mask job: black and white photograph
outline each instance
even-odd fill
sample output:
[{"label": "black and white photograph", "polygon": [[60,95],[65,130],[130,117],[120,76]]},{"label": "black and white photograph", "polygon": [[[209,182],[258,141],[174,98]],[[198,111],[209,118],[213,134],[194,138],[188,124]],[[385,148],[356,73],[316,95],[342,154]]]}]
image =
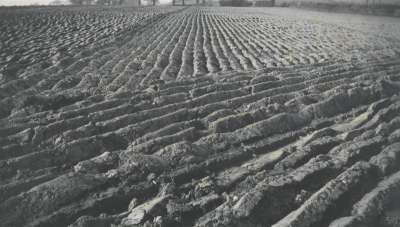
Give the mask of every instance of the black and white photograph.
[{"label": "black and white photograph", "polygon": [[0,227],[400,227],[400,0],[0,0]]}]

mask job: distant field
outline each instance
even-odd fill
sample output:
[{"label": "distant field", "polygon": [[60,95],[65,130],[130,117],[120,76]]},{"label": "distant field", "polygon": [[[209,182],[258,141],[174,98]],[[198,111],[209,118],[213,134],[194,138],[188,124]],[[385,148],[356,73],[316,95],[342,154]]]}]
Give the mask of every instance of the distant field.
[{"label": "distant field", "polygon": [[335,12],[349,12],[361,14],[365,14],[380,15],[400,17],[400,1],[396,0],[276,0],[275,3],[276,6],[285,6],[307,8],[311,8],[315,10],[319,10]]},{"label": "distant field", "polygon": [[400,2],[397,0],[350,0],[276,0],[277,5],[278,4],[287,3],[305,3],[303,2],[316,3],[335,4],[350,4],[365,5],[369,4],[374,5],[374,4],[381,5],[389,5],[387,4],[394,5],[400,5]]},{"label": "distant field", "polygon": [[0,54],[0,71],[7,76],[11,76],[16,74],[28,66],[39,62],[46,65],[52,65],[51,61],[68,56],[72,56],[81,50],[79,48],[97,48],[113,41],[128,31],[133,31],[154,19],[161,17],[170,11],[179,9],[165,8],[160,9],[138,8],[97,8],[93,7],[82,9],[78,7],[67,7],[57,8],[53,7],[31,8],[23,7],[25,8],[0,8],[0,49],[2,50]]},{"label": "distant field", "polygon": [[316,12],[285,8],[150,7],[128,8],[26,7],[28,8],[0,8],[0,177],[0,226],[69,226],[183,226],[270,226],[279,227],[396,226],[394,215],[400,208],[396,202],[400,192],[400,18]]}]

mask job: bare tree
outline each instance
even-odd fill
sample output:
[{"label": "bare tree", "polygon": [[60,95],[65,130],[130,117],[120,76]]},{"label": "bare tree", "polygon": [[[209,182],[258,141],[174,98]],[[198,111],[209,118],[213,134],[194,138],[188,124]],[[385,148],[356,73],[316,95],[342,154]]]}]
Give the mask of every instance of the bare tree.
[{"label": "bare tree", "polygon": [[98,5],[111,5],[111,0],[97,0],[96,3]]},{"label": "bare tree", "polygon": [[70,3],[74,5],[82,5],[83,4],[83,0],[70,0]]},{"label": "bare tree", "polygon": [[69,0],[71,4],[76,5],[90,5],[94,3],[94,0]]},{"label": "bare tree", "polygon": [[[154,6],[159,3],[159,0],[145,0],[147,3],[147,5],[151,5],[150,4]],[[140,4],[140,0],[139,1],[139,6]]]}]

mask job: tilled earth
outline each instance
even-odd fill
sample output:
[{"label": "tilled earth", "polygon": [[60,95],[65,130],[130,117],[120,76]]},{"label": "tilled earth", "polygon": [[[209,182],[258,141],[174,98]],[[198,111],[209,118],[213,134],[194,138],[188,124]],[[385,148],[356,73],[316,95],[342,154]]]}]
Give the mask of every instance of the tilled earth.
[{"label": "tilled earth", "polygon": [[[397,18],[370,17],[362,22],[352,15],[329,14],[311,18],[309,12],[289,9],[201,8],[146,7],[129,10],[110,8],[130,20],[130,14],[146,18],[119,35],[119,39],[100,44],[90,40],[90,47],[81,47],[55,60],[50,56],[17,71],[4,71],[0,87],[0,226],[194,226],[355,227],[399,226],[400,203],[400,43],[397,36],[400,24]],[[68,10],[78,15],[104,15],[101,8],[68,9],[64,8],[49,8],[56,13]],[[95,31],[83,29],[77,36]],[[14,23],[0,21],[1,26],[10,26]],[[44,9],[32,8],[36,15]],[[19,14],[19,9],[8,13]]]},{"label": "tilled earth", "polygon": [[15,76],[22,73],[27,67],[39,62],[36,67],[46,68],[56,63],[62,59],[65,61],[67,57],[71,57],[80,52],[80,48],[85,48],[98,49],[110,43],[122,38],[129,38],[129,32],[133,31],[133,35],[142,25],[148,25],[150,21],[163,17],[170,12],[179,10],[179,7],[175,8],[107,8],[90,7],[82,9],[81,7],[65,7],[61,8],[51,7],[32,8],[28,7],[18,8],[19,9],[0,8],[0,46],[1,50],[0,57],[0,70],[6,77],[2,78],[3,82],[15,79]]}]

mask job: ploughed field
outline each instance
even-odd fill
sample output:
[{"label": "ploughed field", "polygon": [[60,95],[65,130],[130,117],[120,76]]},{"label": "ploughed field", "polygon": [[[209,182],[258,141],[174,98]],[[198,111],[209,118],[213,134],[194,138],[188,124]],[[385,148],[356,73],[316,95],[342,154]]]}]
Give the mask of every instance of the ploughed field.
[{"label": "ploughed field", "polygon": [[314,13],[290,9],[210,8],[193,7],[88,8],[44,8],[0,9],[1,45],[0,118],[0,226],[270,226],[279,227],[398,226],[400,209],[400,101],[400,62],[399,19],[366,16],[367,21],[351,15]]},{"label": "ploughed field", "polygon": [[0,69],[6,77],[1,79],[8,81],[14,79],[15,75],[22,73],[26,67],[37,63],[42,69],[50,66],[61,59],[73,56],[79,52],[82,47],[95,49],[117,40],[133,30],[138,30],[141,26],[146,25],[152,20],[165,16],[168,12],[177,10],[179,8],[159,8],[155,9],[145,8],[87,8],[83,9],[79,7],[58,8],[52,7],[45,7],[41,8],[22,8],[16,9],[4,8],[0,8],[0,46],[1,50],[0,57]]}]

